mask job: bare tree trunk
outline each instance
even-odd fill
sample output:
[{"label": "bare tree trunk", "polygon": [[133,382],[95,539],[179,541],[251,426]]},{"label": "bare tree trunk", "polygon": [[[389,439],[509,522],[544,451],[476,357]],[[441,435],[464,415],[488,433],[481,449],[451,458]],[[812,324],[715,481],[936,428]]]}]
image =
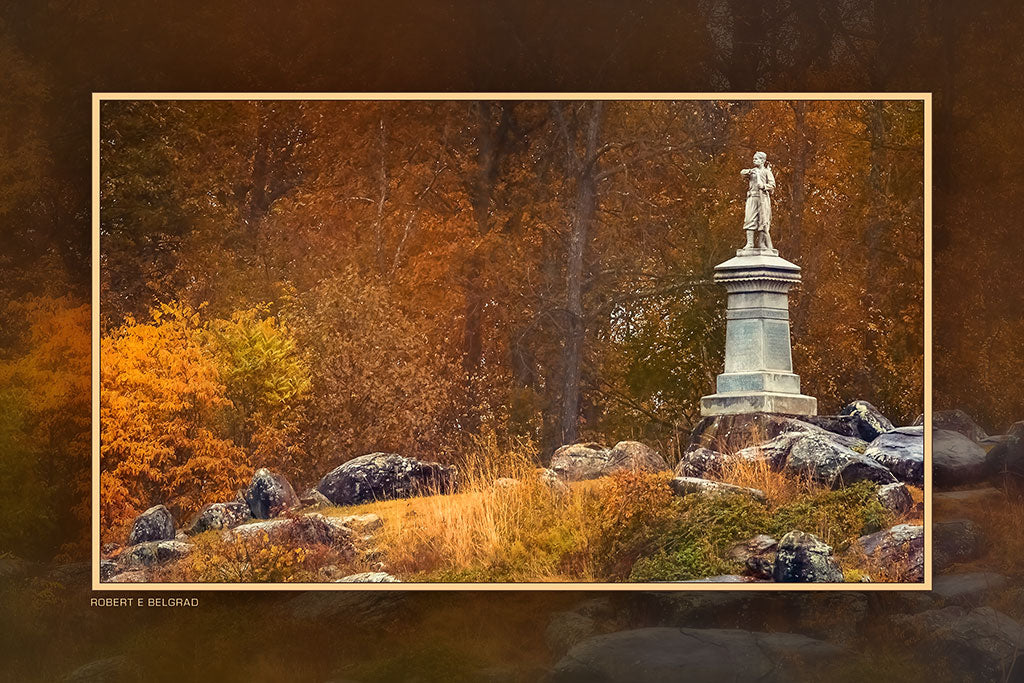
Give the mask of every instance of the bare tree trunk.
[{"label": "bare tree trunk", "polygon": [[[597,100],[590,104],[584,132],[584,152],[581,160],[572,148],[568,150],[574,162],[576,179],[576,191],[567,249],[566,280],[566,329],[563,350],[563,365],[561,433],[563,443],[573,443],[579,438],[579,421],[582,359],[586,327],[583,303],[583,273],[592,222],[597,209],[597,153],[604,103]],[[575,142],[575,135],[569,135],[566,142]]]}]

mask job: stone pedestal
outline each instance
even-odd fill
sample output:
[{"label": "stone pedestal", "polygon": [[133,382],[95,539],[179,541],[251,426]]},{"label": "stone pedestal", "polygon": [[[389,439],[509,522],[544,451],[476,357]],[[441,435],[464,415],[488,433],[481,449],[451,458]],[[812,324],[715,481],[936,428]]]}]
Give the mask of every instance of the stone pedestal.
[{"label": "stone pedestal", "polygon": [[725,359],[725,371],[717,377],[717,393],[701,398],[701,413],[705,416],[757,413],[782,413],[792,415],[815,415],[817,410],[816,398],[801,394],[799,376],[793,373],[791,353],[788,296],[789,289],[800,281],[800,267],[779,257],[776,249],[740,249],[734,258],[716,266],[714,280],[727,288],[727,325]]}]

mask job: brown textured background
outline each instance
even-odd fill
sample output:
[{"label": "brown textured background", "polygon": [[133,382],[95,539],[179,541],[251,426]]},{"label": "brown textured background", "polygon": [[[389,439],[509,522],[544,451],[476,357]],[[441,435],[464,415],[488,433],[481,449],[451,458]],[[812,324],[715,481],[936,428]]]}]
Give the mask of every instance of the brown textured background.
[{"label": "brown textured background", "polygon": [[[1019,278],[1024,246],[1021,227],[1024,148],[1016,117],[1024,99],[1024,66],[1018,44],[1023,15],[1018,2],[855,0],[837,4],[798,0],[776,5],[737,0],[699,2],[433,2],[143,3],[53,0],[3,3],[0,13],[0,73],[7,73],[0,133],[7,149],[30,134],[49,147],[52,160],[31,200],[4,209],[0,238],[4,298],[61,286],[84,298],[88,294],[90,214],[90,93],[97,91],[925,91],[934,92],[934,272],[935,408],[964,408],[994,433],[1024,416],[1024,393],[1019,376],[1024,295]],[[299,604],[293,594],[203,594],[200,609],[89,609],[88,565],[66,564],[12,593],[0,615],[10,636],[0,648],[0,679],[55,680],[90,662],[111,658],[109,680],[133,680],[140,669],[148,680],[487,680],[481,672],[500,666],[516,680],[535,680],[556,660],[543,636],[552,614],[596,595],[565,593],[310,594]],[[877,651],[877,672],[935,681],[930,657],[912,657],[919,644],[891,621],[913,596],[767,595],[725,603],[718,609],[681,609],[652,594],[614,595],[609,622],[629,626],[661,624],[829,633],[823,614],[841,615],[853,632],[842,635],[861,653]],[[0,160],[1,181],[10,188],[33,171]],[[70,275],[65,283],[42,282],[43,265],[56,259]],[[869,673],[855,667],[835,672],[839,679],[858,680]],[[969,659],[944,674],[955,680],[971,674]],[[1007,557],[1002,570],[1015,580],[1021,564]]]}]

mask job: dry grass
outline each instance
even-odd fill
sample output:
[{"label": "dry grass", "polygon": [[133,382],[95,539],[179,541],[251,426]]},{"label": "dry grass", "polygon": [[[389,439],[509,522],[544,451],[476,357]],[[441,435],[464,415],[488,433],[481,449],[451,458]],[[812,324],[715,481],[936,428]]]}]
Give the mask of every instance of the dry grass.
[{"label": "dry grass", "polygon": [[765,458],[743,459],[736,458],[727,462],[718,478],[721,482],[760,490],[765,494],[767,503],[773,507],[785,505],[824,489],[807,475],[795,475],[774,470]]}]

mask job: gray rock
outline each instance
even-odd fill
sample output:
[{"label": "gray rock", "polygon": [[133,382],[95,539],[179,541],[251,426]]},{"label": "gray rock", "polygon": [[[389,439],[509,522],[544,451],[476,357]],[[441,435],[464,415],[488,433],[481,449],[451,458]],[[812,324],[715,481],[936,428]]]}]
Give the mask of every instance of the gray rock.
[{"label": "gray rock", "polygon": [[275,519],[237,526],[231,532],[240,538],[258,538],[265,534],[267,539],[272,541],[305,545],[321,544],[348,551],[352,549],[352,543],[355,536],[354,532],[338,520],[318,513],[309,513],[295,517]]},{"label": "gray rock", "polygon": [[864,455],[874,460],[891,471],[898,480],[915,486],[924,486],[924,438],[923,427],[901,427],[881,435],[871,442],[865,450]]},{"label": "gray rock", "polygon": [[416,495],[451,492],[456,485],[457,469],[453,466],[424,462],[391,453],[372,453],[349,460],[324,476],[316,487],[333,505],[350,505],[379,500],[405,498]]},{"label": "gray rock", "polygon": [[845,658],[849,652],[840,647],[801,635],[785,633],[765,633],[727,629],[704,629],[651,627],[590,637],[574,646],[555,666],[548,680],[552,683],[650,683],[666,681],[686,681],[690,683],[748,680],[768,682],[794,680],[794,668],[826,666]]},{"label": "gray rock", "polygon": [[903,515],[913,510],[914,504],[912,496],[904,483],[897,482],[891,484],[883,485],[878,488],[877,495],[879,501],[885,509],[896,515]]},{"label": "gray rock", "polygon": [[1024,419],[1013,423],[1007,431],[1006,435],[1010,437],[1014,437],[1020,439],[1024,439]]},{"label": "gray rock", "polygon": [[192,544],[176,541],[153,541],[135,545],[125,549],[118,558],[118,566],[123,570],[131,570],[138,569],[181,559],[189,555],[193,548]]},{"label": "gray rock", "polygon": [[934,578],[932,593],[948,604],[957,604],[965,606],[975,606],[980,604],[991,595],[1005,588],[1009,583],[1008,578],[999,574],[988,572],[974,572],[972,573],[939,575]]},{"label": "gray rock", "polygon": [[746,541],[738,543],[731,547],[727,553],[728,558],[744,566],[744,573],[759,579],[769,580],[773,578],[775,559],[778,549],[778,541],[769,535],[760,534]]},{"label": "gray rock", "polygon": [[255,473],[251,482],[244,494],[245,501],[249,507],[252,517],[259,519],[270,519],[299,506],[299,501],[291,485],[286,478],[265,468],[261,468]]},{"label": "gray rock", "polygon": [[931,610],[912,615],[897,615],[892,621],[915,645],[923,660],[938,663],[937,669],[957,673],[965,679],[969,676],[972,680],[1019,681],[1024,675],[1018,658],[1024,649],[1024,627],[1008,616],[989,607],[967,609],[957,605],[941,609]]},{"label": "gray rock", "polygon": [[175,536],[174,520],[169,510],[163,505],[158,505],[148,509],[133,521],[127,544],[132,545],[152,541],[173,540]]},{"label": "gray rock", "polygon": [[148,581],[148,578],[144,570],[131,570],[116,574],[105,581],[111,583],[143,583]]},{"label": "gray rock", "polygon": [[703,477],[720,475],[725,465],[731,458],[721,453],[703,447],[699,447],[682,455],[674,471],[675,475],[681,477]]},{"label": "gray rock", "polygon": [[544,635],[545,642],[548,648],[555,656],[560,657],[570,650],[573,646],[597,633],[597,625],[593,618],[573,611],[553,613]]},{"label": "gray rock", "polygon": [[317,508],[332,507],[332,502],[315,488],[311,488],[301,495],[299,498],[300,503],[303,508]]},{"label": "gray rock", "polygon": [[100,562],[100,581],[106,581],[116,574],[118,567],[116,561],[103,559]]},{"label": "gray rock", "polygon": [[871,442],[880,435],[894,429],[893,423],[880,412],[877,408],[867,401],[858,400],[848,404],[839,412],[843,415],[848,415],[857,417],[859,436],[866,441]]},{"label": "gray rock", "polygon": [[560,478],[565,481],[580,481],[598,478],[619,470],[656,472],[670,469],[662,456],[655,450],[639,442],[622,441],[610,449],[596,443],[586,443],[566,445],[556,450],[551,459],[550,468]]},{"label": "gray rock", "polygon": [[844,436],[857,438],[863,440],[860,424],[860,419],[855,415],[807,415],[805,416],[800,416],[800,420],[808,423],[833,433]]},{"label": "gray rock", "polygon": [[773,572],[773,578],[776,582],[794,583],[843,582],[843,574],[832,552],[832,548],[812,534],[800,531],[790,531],[779,542]]},{"label": "gray rock", "polygon": [[1020,497],[1024,490],[1024,439],[1011,435],[1006,442],[998,444],[988,451],[986,458],[986,467],[989,473],[991,483],[998,488],[1016,497]]},{"label": "gray rock", "polygon": [[985,480],[990,474],[989,464],[986,459],[986,450],[975,442],[958,432],[935,428],[932,439],[933,451],[932,457],[934,481],[935,485],[941,487],[950,487],[974,483]]},{"label": "gray rock", "polygon": [[[984,440],[987,436],[986,432],[964,411],[957,409],[933,411],[931,428],[936,429],[955,431],[976,442]],[[923,426],[925,421],[922,413],[915,421],[914,426]]]},{"label": "gray rock", "polygon": [[342,577],[335,580],[335,583],[397,583],[402,581],[391,575],[385,572],[363,572]]},{"label": "gray rock", "polygon": [[712,451],[732,453],[743,449],[755,444],[767,442],[784,433],[810,430],[821,428],[793,416],[770,413],[750,413],[744,414],[704,417],[696,426],[691,434],[687,452],[693,451],[699,448],[705,448]]},{"label": "gray rock", "polygon": [[854,544],[855,548],[862,552],[885,570],[893,581],[904,582],[920,582],[924,580],[924,530],[922,525],[900,524],[886,530],[860,537]]},{"label": "gray rock", "polygon": [[680,581],[680,583],[748,583],[756,581],[755,577],[733,574],[727,575],[720,575]]},{"label": "gray rock", "polygon": [[863,481],[870,481],[880,484],[896,483],[896,477],[885,467],[873,459],[855,451],[843,444],[837,435],[826,432],[808,433],[791,436],[792,440],[784,469],[795,474],[807,474],[816,481],[834,488],[839,488]]},{"label": "gray rock", "polygon": [[741,495],[764,501],[765,495],[761,490],[693,477],[676,477],[669,482],[670,487],[676,495],[681,496],[691,494],[697,494],[709,497],[718,497],[728,495]]},{"label": "gray rock", "polygon": [[955,564],[977,558],[983,550],[983,536],[981,531],[975,523],[967,519],[957,519],[933,523],[932,527],[933,553],[933,563],[936,570],[943,570]]},{"label": "gray rock", "polygon": [[250,508],[245,502],[233,501],[226,503],[212,503],[203,507],[197,515],[188,529],[187,534],[194,535],[208,530],[225,529],[230,529],[250,518]]}]

